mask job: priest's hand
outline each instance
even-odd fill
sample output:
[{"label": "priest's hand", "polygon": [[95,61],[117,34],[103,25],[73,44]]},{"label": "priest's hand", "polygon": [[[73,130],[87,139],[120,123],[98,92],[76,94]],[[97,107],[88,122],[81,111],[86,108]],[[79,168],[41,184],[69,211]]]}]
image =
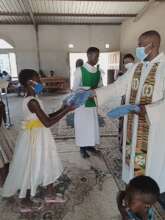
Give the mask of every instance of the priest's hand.
[{"label": "priest's hand", "polygon": [[145,105],[139,105],[140,109],[140,111],[138,112],[133,112],[135,111],[131,112],[139,116],[141,115],[145,115],[146,114],[146,110]]},{"label": "priest's hand", "polygon": [[140,109],[141,109],[139,113],[142,114],[146,114],[146,109],[145,105],[140,105]]}]

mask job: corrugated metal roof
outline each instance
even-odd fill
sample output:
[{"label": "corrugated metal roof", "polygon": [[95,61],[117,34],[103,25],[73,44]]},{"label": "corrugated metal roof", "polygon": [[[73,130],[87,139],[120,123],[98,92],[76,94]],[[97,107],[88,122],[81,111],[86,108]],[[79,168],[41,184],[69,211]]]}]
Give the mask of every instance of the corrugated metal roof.
[{"label": "corrugated metal roof", "polygon": [[112,23],[117,24],[123,22],[127,17],[136,16],[144,7],[147,3],[147,0],[141,1],[130,0],[118,1],[98,1],[100,0],[91,1],[55,0],[0,0],[0,23],[19,24],[25,24],[34,23],[34,19],[36,24],[71,23],[89,24],[100,23]]},{"label": "corrugated metal roof", "polygon": [[111,1],[107,2],[103,1],[66,1],[60,0],[62,1],[56,0],[58,1],[50,0],[30,0],[33,10],[33,12],[46,13],[83,13],[100,14],[98,13],[105,14],[109,13],[113,14],[120,13],[118,14],[136,13],[143,8],[146,3],[146,1],[142,2],[130,2],[132,1],[126,2],[115,2]]},{"label": "corrugated metal roof", "polygon": [[23,1],[17,0],[0,0],[0,11],[2,12],[6,11],[4,12],[26,12],[26,10],[23,3],[21,2]]}]

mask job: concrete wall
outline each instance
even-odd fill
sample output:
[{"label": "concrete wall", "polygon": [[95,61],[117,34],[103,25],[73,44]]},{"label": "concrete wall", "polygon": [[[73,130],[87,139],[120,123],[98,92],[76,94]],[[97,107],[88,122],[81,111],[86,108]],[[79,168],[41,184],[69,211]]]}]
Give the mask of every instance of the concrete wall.
[{"label": "concrete wall", "polygon": [[18,71],[23,68],[31,68],[38,69],[37,55],[36,46],[36,39],[34,29],[33,27],[29,25],[25,26],[11,25],[0,25],[0,38],[2,38],[6,40],[11,43],[14,47],[16,52],[17,65]]},{"label": "concrete wall", "polygon": [[[72,25],[74,26],[39,26],[39,30],[40,42],[39,40],[41,59],[41,65],[44,71],[48,71],[52,69],[59,74],[69,76],[69,52],[86,52],[86,49],[90,46],[97,46],[102,51],[107,51],[105,48],[105,43],[110,43],[111,50],[119,50],[120,34],[120,27],[118,26],[78,26]],[[74,49],[69,49],[68,46],[70,43],[74,45]]]},{"label": "concrete wall", "polygon": [[135,52],[135,48],[137,43],[138,36],[142,33],[148,30],[156,30],[160,33],[162,38],[161,49],[163,51],[165,51],[165,23],[164,25],[165,19],[165,2],[161,2],[161,3],[156,2],[156,3],[152,5],[149,9],[137,22],[133,22],[133,19],[131,19],[123,23],[121,29],[121,35],[120,46],[122,53],[133,52]]},{"label": "concrete wall", "polygon": [[[120,40],[120,26],[90,26],[86,25],[72,26],[46,25],[39,26],[39,43],[41,62],[41,67],[47,74],[52,68],[58,74],[69,77],[69,52],[85,52],[89,46],[95,46],[99,47],[101,51],[112,51],[119,50]],[[10,42],[15,46],[17,61],[18,71],[23,68],[31,68],[38,69],[37,53],[36,44],[36,39],[35,32],[33,26],[29,25],[0,25],[0,38],[4,38]],[[69,43],[75,44],[73,49],[69,49],[68,46]],[[105,49],[105,43],[110,43],[110,49]]]}]

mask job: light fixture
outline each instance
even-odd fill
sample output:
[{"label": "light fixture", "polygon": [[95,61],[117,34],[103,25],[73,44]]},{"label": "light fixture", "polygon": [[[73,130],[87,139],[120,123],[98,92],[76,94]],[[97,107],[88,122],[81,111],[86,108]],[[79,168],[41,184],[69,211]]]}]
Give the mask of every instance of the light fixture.
[{"label": "light fixture", "polygon": [[69,44],[68,47],[70,48],[74,48],[74,45],[73,44]]},{"label": "light fixture", "polygon": [[105,46],[106,49],[110,48],[110,44],[106,43]]}]

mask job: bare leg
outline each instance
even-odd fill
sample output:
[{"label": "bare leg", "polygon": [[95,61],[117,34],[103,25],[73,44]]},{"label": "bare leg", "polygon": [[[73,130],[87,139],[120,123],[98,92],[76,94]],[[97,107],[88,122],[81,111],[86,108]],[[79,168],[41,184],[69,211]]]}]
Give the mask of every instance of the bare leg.
[{"label": "bare leg", "polygon": [[55,187],[54,189],[53,184],[49,184],[47,187],[47,196],[45,198],[45,202],[48,203],[63,203],[66,201],[61,197],[59,197],[55,196]]}]

